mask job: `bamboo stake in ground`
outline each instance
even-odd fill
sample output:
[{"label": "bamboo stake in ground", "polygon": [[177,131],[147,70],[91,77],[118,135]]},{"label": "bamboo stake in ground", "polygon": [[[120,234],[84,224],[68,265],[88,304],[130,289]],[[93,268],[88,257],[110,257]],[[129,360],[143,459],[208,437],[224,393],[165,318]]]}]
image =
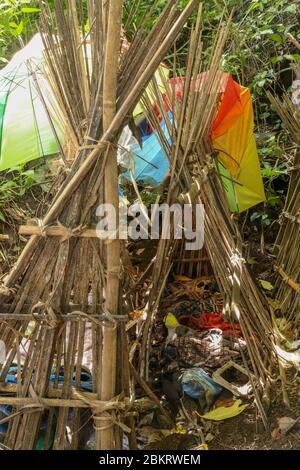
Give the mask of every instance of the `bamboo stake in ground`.
[{"label": "bamboo stake in ground", "polygon": [[[116,113],[117,79],[120,44],[121,22],[123,0],[111,0],[109,4],[107,38],[106,43],[104,73],[103,90],[103,128],[104,132],[108,129]],[[102,400],[109,400],[114,396],[115,392],[116,370],[116,341],[117,329],[110,327],[104,327],[103,336],[102,363],[101,394],[100,394]],[[106,291],[106,300],[105,307],[108,312],[113,315],[118,314],[120,259],[120,242],[117,237],[107,245],[107,268]],[[116,149],[111,147],[109,153],[105,168],[105,202],[114,206],[117,215],[119,207],[117,154]],[[96,439],[100,440],[98,448],[105,450],[114,449],[114,432],[113,423],[110,415],[107,416],[107,421],[102,414],[100,430]]]}]

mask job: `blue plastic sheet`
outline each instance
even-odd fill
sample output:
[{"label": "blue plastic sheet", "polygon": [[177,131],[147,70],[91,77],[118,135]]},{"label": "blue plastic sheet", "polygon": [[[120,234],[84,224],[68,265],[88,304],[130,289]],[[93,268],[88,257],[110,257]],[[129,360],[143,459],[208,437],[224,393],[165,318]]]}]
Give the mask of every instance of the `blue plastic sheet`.
[{"label": "blue plastic sheet", "polygon": [[[81,390],[92,391],[92,378],[91,374],[87,371],[83,370],[81,370],[80,381],[80,388]],[[9,368],[7,375],[5,379],[5,382],[17,384],[17,366],[13,365]],[[61,384],[64,382],[64,372],[65,371],[61,370],[58,376],[58,383]],[[72,375],[72,382],[71,382],[73,386],[76,386],[76,372],[74,371]],[[56,379],[56,375],[52,372],[50,375],[50,381],[52,382]]]},{"label": "blue plastic sheet", "polygon": [[[156,187],[161,183],[167,174],[169,167],[169,162],[161,146],[157,132],[153,132],[149,135],[143,135],[142,140],[142,149],[137,142],[132,146],[131,150],[134,161],[134,171],[132,175],[137,182],[142,181],[146,184]],[[171,138],[167,129],[166,123],[162,120],[161,127],[169,143],[171,143]],[[131,180],[130,170],[121,175],[127,179]],[[168,117],[172,117],[171,112]]]},{"label": "blue plastic sheet", "polygon": [[183,391],[190,397],[194,399],[199,399],[203,394],[204,396],[209,389],[211,391],[215,398],[222,392],[222,387],[215,383],[207,373],[203,369],[199,368],[193,368],[184,372],[182,376],[181,385]]}]

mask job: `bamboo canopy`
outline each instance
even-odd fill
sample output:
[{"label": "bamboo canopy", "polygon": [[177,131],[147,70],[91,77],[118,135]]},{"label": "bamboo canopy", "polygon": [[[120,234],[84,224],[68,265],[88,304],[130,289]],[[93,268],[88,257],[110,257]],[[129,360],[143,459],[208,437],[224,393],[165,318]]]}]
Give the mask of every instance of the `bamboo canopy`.
[{"label": "bamboo canopy", "polygon": [[[227,301],[229,318],[240,323],[243,335],[247,342],[248,358],[244,358],[246,368],[253,371],[258,380],[255,387],[256,401],[265,426],[267,427],[267,418],[265,410],[268,400],[267,395],[272,379],[272,371],[276,374],[278,363],[274,349],[275,342],[271,312],[266,300],[253,280],[243,257],[242,240],[238,228],[231,216],[222,184],[214,163],[214,155],[207,137],[216,110],[218,85],[221,75],[220,68],[222,51],[228,35],[228,26],[220,27],[214,44],[209,63],[205,65],[198,54],[202,47],[201,26],[201,6],[197,23],[191,34],[190,47],[187,62],[186,80],[182,99],[179,103],[174,96],[175,92],[171,85],[165,84],[168,94],[168,101],[172,109],[172,120],[166,111],[165,101],[155,80],[152,81],[153,91],[159,111],[167,125],[168,133],[172,138],[171,146],[162,129],[151,104],[151,96],[147,93],[143,95],[144,107],[152,126],[157,132],[165,152],[170,161],[171,173],[168,195],[168,203],[185,203],[204,204],[205,212],[205,246],[217,280],[224,297]],[[167,278],[172,266],[177,244],[176,240],[162,240],[159,243],[157,254],[153,268],[153,276],[147,304],[147,319],[141,334],[142,342],[141,373],[147,375],[147,357],[149,349],[151,331],[157,309]],[[206,79],[200,91],[196,86],[197,78],[201,72],[206,72]]]}]

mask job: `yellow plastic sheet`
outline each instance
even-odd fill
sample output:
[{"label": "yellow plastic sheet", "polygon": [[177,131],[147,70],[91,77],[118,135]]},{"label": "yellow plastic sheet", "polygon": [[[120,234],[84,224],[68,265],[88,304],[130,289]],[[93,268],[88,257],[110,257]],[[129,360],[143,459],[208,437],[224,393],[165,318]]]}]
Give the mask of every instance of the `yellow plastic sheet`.
[{"label": "yellow plastic sheet", "polygon": [[224,406],[219,407],[203,415],[198,415],[205,419],[210,420],[216,421],[220,421],[234,417],[238,415],[244,411],[249,405],[247,404],[242,404],[242,400],[236,400],[232,405],[228,407]]},{"label": "yellow plastic sheet", "polygon": [[226,114],[223,110],[223,117],[213,131],[212,136],[214,148],[219,152],[219,159],[228,171],[228,175],[232,178],[232,188],[236,205],[235,210],[241,212],[265,200],[265,196],[255,139],[253,134],[254,122],[252,102],[249,89],[240,86],[229,79],[229,83],[228,88],[232,87],[236,93],[240,92],[238,99],[235,97],[228,104],[228,109]]}]

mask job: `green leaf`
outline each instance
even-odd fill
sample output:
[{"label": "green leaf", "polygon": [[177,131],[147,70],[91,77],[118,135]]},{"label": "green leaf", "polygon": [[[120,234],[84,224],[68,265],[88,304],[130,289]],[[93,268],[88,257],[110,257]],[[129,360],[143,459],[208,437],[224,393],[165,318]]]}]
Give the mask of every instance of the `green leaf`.
[{"label": "green leaf", "polygon": [[264,280],[260,280],[260,282],[262,286],[264,289],[269,291],[273,290],[273,285],[268,281]]},{"label": "green leaf", "polygon": [[0,220],[4,222],[5,222],[6,218],[5,220],[5,216],[1,211],[0,213]]},{"label": "green leaf", "polygon": [[23,30],[23,21],[21,20],[22,21],[18,24],[14,22],[10,22],[9,25],[11,28],[11,33],[15,36],[20,36]]},{"label": "green leaf", "polygon": [[258,87],[263,88],[266,82],[266,81],[264,78],[263,80],[259,80],[256,84]]},{"label": "green leaf", "polygon": [[275,42],[279,44],[282,44],[283,41],[281,36],[278,34],[270,34],[269,39],[270,39]]},{"label": "green leaf", "polygon": [[296,54],[290,55],[291,54],[287,54],[282,57],[286,58],[287,60],[294,61],[295,61],[295,62],[300,60],[300,54]]},{"label": "green leaf", "polygon": [[272,195],[267,198],[267,202],[270,206],[275,208],[280,202],[280,197],[275,195]]},{"label": "green leaf", "polygon": [[35,171],[33,169],[29,169],[29,170],[24,171],[20,174],[25,176],[27,177],[34,178],[35,176]]},{"label": "green leaf", "polygon": [[6,182],[2,184],[1,183],[0,190],[0,191],[4,192],[6,190],[11,188],[15,188],[16,187],[16,183],[12,180]]},{"label": "green leaf", "polygon": [[260,7],[260,2],[256,1],[257,2],[252,3],[249,8],[247,13],[249,13],[255,9]]},{"label": "green leaf", "polygon": [[275,176],[284,175],[282,174],[287,174],[287,170],[277,170],[270,168],[265,168],[261,170],[261,172],[262,176],[268,178]]},{"label": "green leaf", "polygon": [[296,4],[292,4],[284,8],[284,12],[287,13],[294,13],[294,15],[297,11],[297,7],[298,8]]},{"label": "green leaf", "polygon": [[270,59],[271,63],[275,63],[274,64],[282,61],[283,60],[283,56],[276,56],[274,57],[273,57]]},{"label": "green leaf", "polygon": [[40,9],[39,8],[29,7],[22,7],[21,10],[22,13],[35,13],[40,12]]},{"label": "green leaf", "polygon": [[250,220],[252,222],[253,222],[261,217],[261,214],[257,212],[255,212],[251,215]]}]

